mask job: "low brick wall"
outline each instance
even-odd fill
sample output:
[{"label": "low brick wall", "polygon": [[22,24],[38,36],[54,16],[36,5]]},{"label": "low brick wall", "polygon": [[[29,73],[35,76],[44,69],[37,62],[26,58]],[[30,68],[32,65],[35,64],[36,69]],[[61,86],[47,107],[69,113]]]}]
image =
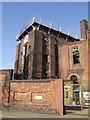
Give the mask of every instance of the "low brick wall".
[{"label": "low brick wall", "polygon": [[10,105],[14,106],[20,109],[29,109],[34,110],[32,109],[36,110],[34,109],[40,110],[44,112],[47,111],[45,112],[54,111],[52,112],[57,111],[62,115],[63,115],[63,85],[62,80],[58,79],[55,80],[51,80],[53,81],[47,80],[31,80],[33,81],[27,80],[15,80],[11,81],[10,90]]}]

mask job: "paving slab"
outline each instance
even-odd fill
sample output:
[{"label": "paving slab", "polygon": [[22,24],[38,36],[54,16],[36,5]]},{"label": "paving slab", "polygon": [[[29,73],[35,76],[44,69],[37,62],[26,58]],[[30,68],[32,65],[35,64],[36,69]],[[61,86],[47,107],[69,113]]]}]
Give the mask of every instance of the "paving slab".
[{"label": "paving slab", "polygon": [[75,120],[81,119],[79,120],[83,119],[82,120],[86,119],[85,120],[89,119],[88,118],[88,116],[84,116],[77,114],[78,115],[70,114],[72,115],[69,114],[62,116],[58,114],[53,113],[55,114],[49,113],[41,113],[34,111],[36,112],[27,111],[21,110],[23,111],[17,110],[0,110],[1,115],[0,116],[1,117],[5,119],[5,118],[9,119],[10,118],[22,118],[23,119],[28,118],[26,119],[31,118],[41,118],[39,119],[43,118],[41,119],[46,118],[54,118],[52,119],[56,118],[54,119],[61,118],[59,120],[62,118],[63,119],[67,119],[68,120],[73,119],[74,120],[75,117]]}]

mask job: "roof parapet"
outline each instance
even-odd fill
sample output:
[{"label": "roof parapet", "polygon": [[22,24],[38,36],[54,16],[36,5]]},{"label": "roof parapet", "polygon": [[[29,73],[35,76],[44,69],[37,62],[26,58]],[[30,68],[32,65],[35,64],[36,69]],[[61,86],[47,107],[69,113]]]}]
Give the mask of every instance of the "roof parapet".
[{"label": "roof parapet", "polygon": [[33,17],[32,23],[28,23],[21,31],[20,34],[16,36],[16,40],[19,41],[24,37],[22,36],[24,36],[30,31],[34,28],[32,27],[36,27],[35,26],[39,29],[40,26],[46,27],[48,30],[52,30],[58,33],[60,33],[66,36],[67,38],[67,36],[77,40],[78,41],[80,40],[74,37],[70,36],[69,31],[68,29],[68,34],[66,34],[62,32],[61,31],[61,26],[59,30],[57,30],[54,28],[52,28],[52,23],[50,23],[50,26],[45,25],[41,23],[41,19],[40,22],[37,22],[35,17]]}]

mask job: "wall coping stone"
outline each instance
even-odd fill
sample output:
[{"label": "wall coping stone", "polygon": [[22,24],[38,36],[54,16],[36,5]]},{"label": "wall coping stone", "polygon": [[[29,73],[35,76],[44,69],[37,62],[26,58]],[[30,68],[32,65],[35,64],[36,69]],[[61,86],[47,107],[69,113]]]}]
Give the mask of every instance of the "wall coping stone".
[{"label": "wall coping stone", "polygon": [[50,82],[55,80],[47,79],[33,79],[31,80],[12,80],[9,82]]}]

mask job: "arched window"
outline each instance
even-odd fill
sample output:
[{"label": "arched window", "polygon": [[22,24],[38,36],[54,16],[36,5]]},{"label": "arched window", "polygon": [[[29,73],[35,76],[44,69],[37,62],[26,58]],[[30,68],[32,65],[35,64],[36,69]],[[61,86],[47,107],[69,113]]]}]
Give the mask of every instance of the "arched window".
[{"label": "arched window", "polygon": [[72,75],[70,78],[70,79],[73,83],[74,84],[78,84],[78,79],[76,75]]},{"label": "arched window", "polygon": [[80,63],[80,55],[79,48],[80,47],[77,46],[73,47],[73,51],[72,49],[73,53],[73,64],[77,64]]},{"label": "arched window", "polygon": [[73,75],[69,78],[71,79],[69,80],[76,81],[78,80],[77,77],[78,76]]}]

